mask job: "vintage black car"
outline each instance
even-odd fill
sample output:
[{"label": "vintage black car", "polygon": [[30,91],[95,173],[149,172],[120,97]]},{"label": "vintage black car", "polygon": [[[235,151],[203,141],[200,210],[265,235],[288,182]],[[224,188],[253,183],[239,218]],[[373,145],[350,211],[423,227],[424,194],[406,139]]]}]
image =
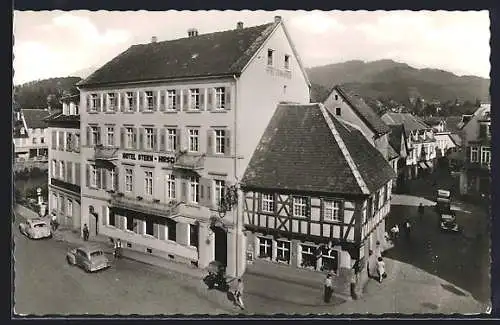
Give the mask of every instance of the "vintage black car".
[{"label": "vintage black car", "polygon": [[460,229],[456,221],[456,216],[455,212],[451,208],[451,195],[450,191],[440,189],[437,191],[436,206],[436,211],[440,217],[439,222],[439,226],[441,231],[448,232],[459,232]]}]

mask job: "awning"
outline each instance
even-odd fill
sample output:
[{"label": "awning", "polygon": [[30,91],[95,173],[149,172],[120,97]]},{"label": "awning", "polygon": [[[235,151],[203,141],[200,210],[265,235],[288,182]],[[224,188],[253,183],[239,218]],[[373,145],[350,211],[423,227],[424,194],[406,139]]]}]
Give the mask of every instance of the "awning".
[{"label": "awning", "polygon": [[422,169],[427,169],[428,168],[426,164],[424,163],[426,162],[420,162],[419,165]]}]

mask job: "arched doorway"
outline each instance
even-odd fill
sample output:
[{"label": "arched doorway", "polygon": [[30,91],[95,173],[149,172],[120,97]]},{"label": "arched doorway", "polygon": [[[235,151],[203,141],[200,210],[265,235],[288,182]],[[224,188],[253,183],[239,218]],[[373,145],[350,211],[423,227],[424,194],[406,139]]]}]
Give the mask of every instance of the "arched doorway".
[{"label": "arched doorway", "polygon": [[215,235],[215,260],[219,262],[225,266],[227,266],[227,234],[226,230],[221,227],[217,226],[216,226],[212,229]]},{"label": "arched doorway", "polygon": [[89,206],[89,219],[88,217],[89,225],[88,223],[89,231],[89,235],[93,235],[97,236],[98,234],[98,215],[93,206],[91,206],[93,205]]}]

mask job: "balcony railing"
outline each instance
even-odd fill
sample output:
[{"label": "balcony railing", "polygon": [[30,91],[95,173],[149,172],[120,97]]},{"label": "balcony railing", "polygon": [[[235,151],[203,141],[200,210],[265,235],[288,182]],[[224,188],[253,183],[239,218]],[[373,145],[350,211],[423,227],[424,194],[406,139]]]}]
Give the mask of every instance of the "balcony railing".
[{"label": "balcony railing", "polygon": [[184,152],[180,152],[182,153],[179,153],[173,166],[175,168],[193,170],[199,170],[204,168],[205,156],[204,154],[193,154]]},{"label": "balcony railing", "polygon": [[125,196],[114,192],[111,196],[111,205],[115,207],[132,210],[149,214],[151,213],[162,216],[168,217],[172,217],[180,213],[180,206],[184,203],[173,201],[169,203],[156,202],[143,199],[134,198]]},{"label": "balcony railing", "polygon": [[117,160],[118,158],[118,151],[119,149],[115,147],[105,147],[101,145],[99,145],[94,147],[94,159],[97,160],[103,160],[108,161]]}]

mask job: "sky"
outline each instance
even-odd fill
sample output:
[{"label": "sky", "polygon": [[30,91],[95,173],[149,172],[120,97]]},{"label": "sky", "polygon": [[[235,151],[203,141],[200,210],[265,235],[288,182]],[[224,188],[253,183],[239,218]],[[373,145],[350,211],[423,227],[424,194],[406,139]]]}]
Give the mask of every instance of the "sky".
[{"label": "sky", "polygon": [[137,11],[38,11],[14,11],[14,84],[40,79],[68,76],[86,70],[98,68],[134,44],[149,43],[153,35],[160,41],[186,37],[188,28],[197,28],[200,34],[235,28],[237,22],[242,21],[246,27],[272,22],[276,15],[282,16],[304,65],[309,67],[353,60],[373,61],[387,59],[406,63],[416,68],[435,68],[449,71],[459,75],[474,75],[489,78],[490,67],[489,58],[490,21],[488,11],[305,11],[169,11],[159,12]]}]

